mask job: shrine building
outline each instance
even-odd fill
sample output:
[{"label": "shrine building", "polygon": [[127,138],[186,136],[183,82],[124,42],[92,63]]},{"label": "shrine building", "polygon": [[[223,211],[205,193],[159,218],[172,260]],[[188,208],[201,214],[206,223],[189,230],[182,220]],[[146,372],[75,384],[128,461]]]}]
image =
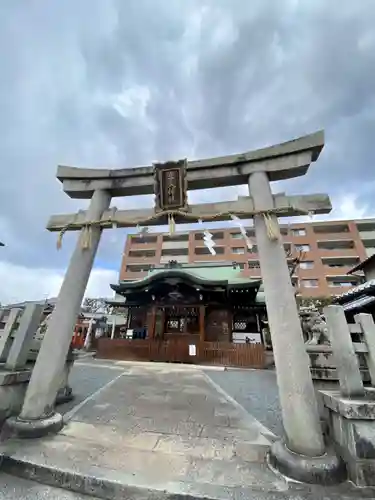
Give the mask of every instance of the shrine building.
[{"label": "shrine building", "polygon": [[[104,338],[99,340],[97,355],[101,357],[128,359],[150,357],[150,360],[157,360],[181,362],[209,362],[211,357],[220,358],[224,357],[227,364],[241,365],[245,362],[239,359],[240,343],[245,347],[256,346],[252,353],[247,349],[247,357],[257,351],[261,358],[265,347],[264,330],[267,324],[264,294],[261,281],[245,277],[237,263],[180,264],[172,261],[167,264],[153,267],[146,276],[135,281],[123,281],[116,285],[111,285],[112,289],[126,301],[121,304],[128,310],[127,326],[123,328],[119,338]],[[262,364],[261,359],[254,359],[253,366]],[[157,354],[154,347],[159,346]],[[159,351],[162,345],[162,357]],[[228,360],[228,356],[237,359]],[[119,305],[117,300],[113,305]]]}]

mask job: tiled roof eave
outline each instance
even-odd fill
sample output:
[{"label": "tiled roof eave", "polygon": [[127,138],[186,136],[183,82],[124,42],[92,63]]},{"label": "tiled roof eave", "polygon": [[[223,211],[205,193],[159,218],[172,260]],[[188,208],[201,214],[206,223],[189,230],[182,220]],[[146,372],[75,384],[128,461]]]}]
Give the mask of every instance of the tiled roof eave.
[{"label": "tiled roof eave", "polygon": [[337,297],[336,296],[336,300],[339,304],[343,304],[352,300],[358,297],[363,294],[371,295],[375,293],[375,278],[357,286]]}]

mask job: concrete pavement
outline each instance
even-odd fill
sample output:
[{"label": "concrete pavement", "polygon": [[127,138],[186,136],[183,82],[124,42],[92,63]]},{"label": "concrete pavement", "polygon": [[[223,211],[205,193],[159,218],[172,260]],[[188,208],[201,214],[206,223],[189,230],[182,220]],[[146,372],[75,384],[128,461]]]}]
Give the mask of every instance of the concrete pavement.
[{"label": "concrete pavement", "polygon": [[0,500],[95,500],[96,497],[82,495],[66,490],[41,484],[34,481],[23,479],[3,473],[0,476]]},{"label": "concrete pavement", "polygon": [[[78,397],[73,406],[63,408],[67,424],[59,435],[36,440],[8,441],[3,448],[2,471],[26,479],[32,479],[53,487],[61,486],[78,494],[84,493],[106,499],[192,499],[205,498],[222,500],[233,499],[302,499],[314,498],[329,499],[374,498],[373,492],[354,490],[347,485],[337,488],[317,488],[294,484],[274,473],[267,466],[265,456],[274,436],[270,431],[230,397],[199,368],[181,365],[161,364],[138,364],[114,365],[91,362],[74,367],[72,386]],[[75,388],[74,377],[77,383],[80,376],[80,386]],[[7,477],[0,473],[0,484]]]}]

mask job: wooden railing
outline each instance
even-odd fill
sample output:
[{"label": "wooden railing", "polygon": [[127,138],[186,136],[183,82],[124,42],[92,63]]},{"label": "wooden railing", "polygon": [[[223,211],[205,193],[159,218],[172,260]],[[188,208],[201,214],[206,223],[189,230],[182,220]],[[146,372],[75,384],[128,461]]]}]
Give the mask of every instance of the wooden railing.
[{"label": "wooden railing", "polygon": [[[198,340],[175,339],[166,341],[150,339],[142,340],[132,340],[102,338],[98,340],[97,357],[100,358],[135,361],[147,361],[170,362],[227,366],[253,368],[264,368],[266,363],[265,356],[265,350],[262,344],[236,344],[225,342],[201,342]],[[189,351],[189,345],[195,345],[195,355],[192,355]]]}]

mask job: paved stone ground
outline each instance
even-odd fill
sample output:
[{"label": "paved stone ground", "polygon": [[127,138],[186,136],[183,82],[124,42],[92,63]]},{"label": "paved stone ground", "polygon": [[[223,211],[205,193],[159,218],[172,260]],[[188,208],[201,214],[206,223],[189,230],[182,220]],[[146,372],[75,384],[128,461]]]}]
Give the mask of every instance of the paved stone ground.
[{"label": "paved stone ground", "polygon": [[95,500],[96,497],[82,495],[65,490],[37,483],[37,482],[20,478],[2,473],[0,476],[0,500]]},{"label": "paved stone ground", "polygon": [[163,365],[126,366],[119,372],[113,370],[116,377],[92,398],[65,413],[69,423],[58,436],[22,443],[16,440],[5,445],[7,452],[14,460],[66,470],[74,465],[74,471],[86,476],[92,473],[107,478],[116,473],[134,486],[176,493],[192,492],[197,495],[216,487],[215,498],[228,498],[228,491],[247,485],[262,490],[284,491],[288,487],[286,482],[268,469],[264,458],[271,442],[267,438],[268,431],[256,420],[233,403],[213,386],[202,371],[184,366]]},{"label": "paved stone ground", "polygon": [[278,391],[275,372],[270,370],[243,370],[211,371],[206,372],[209,377],[239,403],[265,426],[278,436],[281,436],[283,432],[281,412],[279,402]]},{"label": "paved stone ground", "polygon": [[71,401],[58,406],[58,411],[64,414],[100,389],[116,377],[120,373],[125,369],[121,366],[112,365],[111,363],[103,364],[91,359],[86,359],[84,360],[80,360],[74,364],[69,378],[69,382],[73,389],[74,399]]},{"label": "paved stone ground", "polygon": [[[246,499],[332,499],[374,498],[373,492],[354,490],[347,485],[336,488],[318,488],[293,484],[269,470],[264,459],[273,436],[253,415],[257,413],[276,430],[277,418],[273,421],[271,415],[261,415],[267,405],[277,404],[275,380],[273,372],[241,371],[205,371],[187,366],[178,365],[105,363],[93,360],[81,361],[73,368],[71,380],[76,400],[60,407],[69,423],[59,435],[38,440],[8,442],[4,451],[3,471],[54,486],[64,486],[80,493],[85,492],[113,500],[122,498],[137,499],[176,499],[178,495],[190,495],[183,498]],[[0,476],[0,491],[14,491],[13,498],[22,498],[22,490],[27,490],[28,482],[19,483],[2,472]],[[27,498],[71,498],[84,499],[77,494],[64,497],[53,489],[32,483],[35,489]],[[252,410],[250,415],[231,398]],[[223,391],[223,387],[231,391],[232,398]]]},{"label": "paved stone ground", "polygon": [[[274,370],[249,370],[231,369],[226,371],[215,371],[209,370],[206,374],[257,419],[277,436],[282,436],[283,432],[282,419],[276,378],[276,374]],[[323,381],[314,383],[316,390],[322,389],[327,390],[336,389],[338,385],[336,382]]]},{"label": "paved stone ground", "polygon": [[[228,370],[218,369],[203,369],[208,377],[248,411],[252,415],[277,436],[281,436],[283,432],[281,412],[275,371],[271,370],[260,370],[232,369]],[[75,396],[74,401],[59,406],[59,411],[65,413],[99,389],[111,380],[116,377],[119,372],[130,365],[126,363],[120,363],[109,361],[86,358],[78,361],[72,369],[70,380]],[[335,388],[337,384],[327,383],[317,383],[316,388],[330,389]]]}]

